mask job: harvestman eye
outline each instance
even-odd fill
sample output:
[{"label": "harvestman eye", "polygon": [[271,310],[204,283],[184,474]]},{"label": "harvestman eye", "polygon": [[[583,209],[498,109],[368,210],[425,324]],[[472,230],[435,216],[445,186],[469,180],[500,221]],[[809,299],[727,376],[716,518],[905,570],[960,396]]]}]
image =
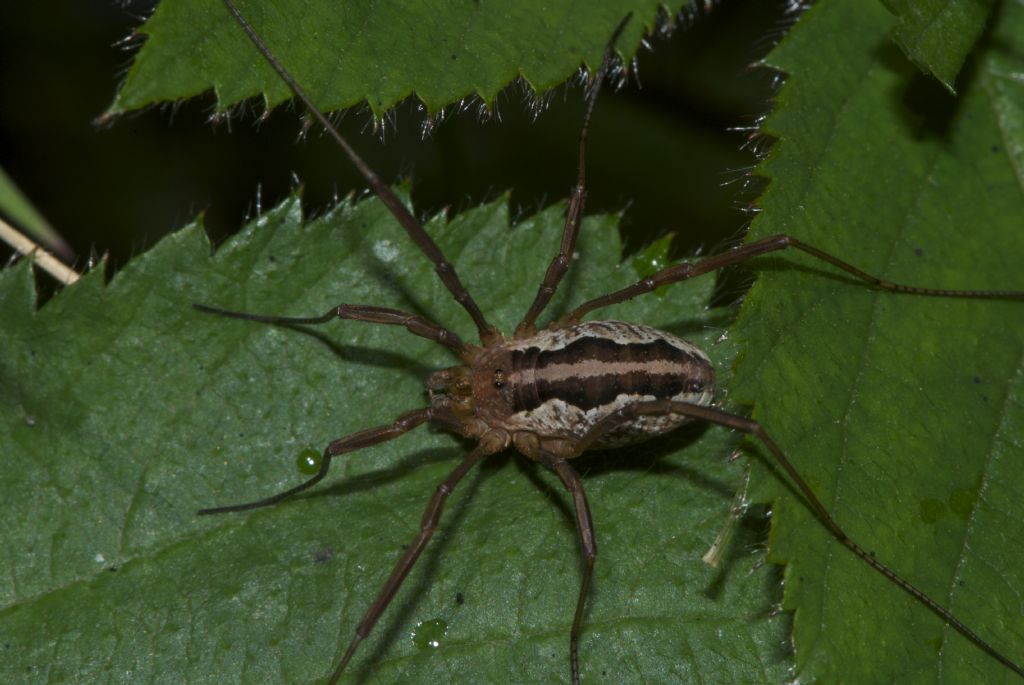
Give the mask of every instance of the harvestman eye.
[{"label": "harvestman eye", "polygon": [[223,2],[261,54],[346,155],[434,267],[444,285],[469,314],[476,327],[481,344],[468,344],[453,332],[421,316],[372,305],[343,303],[316,317],[267,316],[195,305],[198,311],[268,324],[323,324],[337,318],[404,327],[411,333],[450,348],[462,364],[433,373],[427,380],[430,405],[404,413],[390,424],[369,428],[329,443],[316,475],[286,491],[254,502],[200,510],[201,515],[243,511],[273,505],[313,486],[326,477],[332,458],[391,440],[427,422],[476,441],[476,446],[438,487],[426,506],[418,533],[396,563],[389,578],[367,610],[328,682],[336,684],[361,643],[374,628],[434,533],[448,496],[474,466],[489,456],[510,448],[552,470],[571,495],[584,565],[569,641],[570,676],[574,685],[580,683],[578,646],[597,550],[596,535],[582,480],[570,462],[590,450],[630,445],[671,431],[692,420],[721,425],[750,435],[764,445],[820,522],[849,550],[1011,671],[1024,678],[1024,668],[997,650],[936,601],[866,551],[841,528],[763,426],[748,418],[713,407],[714,371],[707,355],[693,344],[643,324],[608,320],[582,321],[591,312],[651,292],[656,288],[742,263],[754,257],[791,248],[807,254],[879,290],[930,297],[1024,300],[1023,291],[972,291],[917,287],[883,280],[792,236],[774,235],[700,260],[672,265],[629,286],[583,303],[541,332],[534,325],[566,274],[579,232],[584,202],[584,155],[590,120],[600,87],[615,59],[614,46],[629,17],[612,33],[601,68],[590,82],[579,142],[579,165],[560,245],[525,316],[510,337],[491,325],[435,242],[391,190],[380,181],[277,60],[230,0]]}]

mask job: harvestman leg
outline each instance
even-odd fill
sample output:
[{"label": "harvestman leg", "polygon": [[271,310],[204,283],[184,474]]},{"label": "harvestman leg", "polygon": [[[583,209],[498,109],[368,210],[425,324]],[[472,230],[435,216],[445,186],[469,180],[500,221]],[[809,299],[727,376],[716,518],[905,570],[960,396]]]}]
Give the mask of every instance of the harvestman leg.
[{"label": "harvestman leg", "polygon": [[483,458],[504,449],[506,441],[500,438],[484,436],[480,442],[459,466],[455,468],[437,488],[426,508],[421,519],[420,531],[397,562],[384,586],[364,615],[356,629],[355,635],[344,655],[329,679],[329,685],[335,685],[351,659],[360,643],[367,637],[399,589],[432,536],[441,515],[446,499],[465,475]]},{"label": "harvestman leg", "polygon": [[287,490],[263,499],[247,503],[202,509],[198,511],[198,515],[207,515],[243,511],[270,506],[307,489],[313,486],[325,477],[329,469],[332,458],[338,456],[391,440],[424,423],[435,419],[437,411],[434,407],[426,407],[402,414],[392,423],[360,431],[331,442],[324,451],[318,472],[308,480]]},{"label": "harvestman leg", "polygon": [[[659,416],[674,414],[730,428],[754,437],[766,447],[803,496],[805,501],[818,518],[841,543],[866,563],[936,614],[945,622],[977,646],[1016,674],[1024,676],[1024,669],[1003,655],[928,595],[912,585],[852,540],[831,515],[785,455],[759,423],[749,418],[729,413],[716,408],[668,400],[654,400],[625,406],[602,419],[582,438],[576,448],[578,453],[586,451],[599,438],[618,425],[641,416]],[[575,652],[582,611],[578,605],[576,620],[573,625],[571,652],[574,685],[578,680]],[[581,605],[585,599],[582,592],[579,601]],[[578,490],[582,498],[582,484]],[[588,576],[583,583],[590,583]]]},{"label": "harvestman leg", "polygon": [[588,313],[597,309],[622,302],[652,291],[661,286],[681,281],[723,268],[739,264],[757,256],[790,248],[795,248],[836,267],[858,279],[882,290],[915,295],[988,299],[1024,299],[1024,291],[993,290],[987,291],[923,288],[892,282],[867,273],[832,255],[788,235],[780,234],[737,247],[730,251],[696,261],[675,264],[622,289],[586,302],[561,319],[562,326],[577,323]]},{"label": "harvestman leg", "polygon": [[586,97],[585,110],[578,148],[578,161],[577,178],[570,197],[559,251],[550,263],[533,302],[524,318],[515,331],[515,338],[529,337],[536,334],[535,322],[554,294],[560,282],[568,270],[578,236],[586,198],[585,179],[585,150],[592,115],[601,86],[611,68],[614,58],[614,46],[619,36],[631,17],[631,12],[620,23],[615,30],[606,48],[600,68],[593,78]]},{"label": "harvestman leg", "polygon": [[570,657],[572,680],[572,685],[579,685],[578,644],[583,622],[586,600],[591,582],[597,552],[597,548],[593,523],[582,480],[576,471],[566,459],[543,453],[540,461],[556,472],[564,486],[572,495],[576,519],[576,524],[584,560],[584,568],[570,636]]},{"label": "harvestman leg", "polygon": [[[391,309],[364,305],[340,304],[319,317],[298,317],[268,316],[221,309],[194,303],[194,308],[200,311],[230,318],[280,325],[315,325],[325,323],[335,318],[355,320],[392,325],[402,325],[412,333],[450,347],[462,354],[466,351],[465,345],[456,334],[422,317]],[[302,483],[281,493],[250,503],[202,509],[197,514],[206,515],[242,511],[273,505],[316,484],[326,476],[333,457],[391,440],[425,422],[439,420],[438,410],[433,406],[407,412],[390,424],[367,429],[334,441],[325,448],[319,470],[314,476]]]},{"label": "harvestman leg", "polygon": [[264,58],[294,94],[343,151],[379,198],[399,222],[416,245],[434,264],[437,273],[444,284],[458,302],[469,313],[477,328],[482,342],[487,343],[500,341],[500,335],[494,327],[487,322],[482,312],[460,280],[454,268],[447,260],[441,250],[409,210],[394,193],[373,171],[317,107],[299,84],[274,56],[249,23],[230,0],[223,0],[226,7]]},{"label": "harvestman leg", "polygon": [[316,325],[326,323],[335,318],[370,322],[388,325],[401,325],[414,334],[452,348],[461,354],[466,351],[466,346],[457,334],[421,316],[383,307],[354,304],[339,304],[321,316],[309,317],[291,317],[272,315],[263,315],[227,310],[200,304],[192,304],[196,310],[225,317],[278,325]]}]

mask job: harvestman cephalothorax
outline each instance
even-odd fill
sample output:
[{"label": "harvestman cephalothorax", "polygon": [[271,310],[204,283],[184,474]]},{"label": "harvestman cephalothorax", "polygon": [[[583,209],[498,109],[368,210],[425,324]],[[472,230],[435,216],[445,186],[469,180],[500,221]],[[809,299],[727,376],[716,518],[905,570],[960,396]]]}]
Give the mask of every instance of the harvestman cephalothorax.
[{"label": "harvestman cephalothorax", "polygon": [[242,511],[273,505],[315,485],[327,474],[332,458],[399,437],[419,425],[430,423],[476,441],[476,446],[437,488],[422,517],[419,532],[396,563],[393,572],[368,609],[328,682],[335,683],[390,603],[435,531],[448,496],[465,475],[486,457],[511,448],[552,470],[571,495],[582,554],[585,562],[569,638],[570,675],[574,685],[580,682],[578,645],[597,551],[596,537],[583,482],[570,462],[589,450],[629,445],[667,432],[693,420],[724,426],[748,435],[763,445],[818,519],[845,547],[1007,668],[1024,678],[1024,670],[939,604],[856,543],[842,529],[769,435],[769,430],[750,419],[714,407],[714,370],[707,355],[691,343],[637,322],[585,320],[587,315],[666,285],[736,265],[763,254],[796,249],[874,289],[930,297],[1024,300],[1021,291],[971,291],[916,287],[880,279],[828,253],[786,234],[765,238],[710,257],[672,265],[632,285],[581,304],[541,331],[535,325],[567,272],[576,246],[584,202],[584,153],[589,123],[600,86],[615,58],[614,45],[626,19],[612,37],[600,69],[591,80],[579,144],[579,166],[560,245],[525,316],[510,337],[490,324],[436,243],[390,189],[372,171],[305,94],[230,0],[223,2],[262,55],[349,158],[422,253],[433,263],[439,278],[476,324],[480,344],[465,342],[454,332],[421,316],[368,304],[340,304],[318,317],[268,316],[195,305],[200,311],[238,319],[274,324],[324,324],[336,318],[405,327],[409,332],[449,348],[461,364],[432,373],[426,383],[430,404],[401,415],[391,424],[370,428],[333,441],[324,451],[319,471],[310,479],[274,496],[248,503],[200,510],[203,515]]}]

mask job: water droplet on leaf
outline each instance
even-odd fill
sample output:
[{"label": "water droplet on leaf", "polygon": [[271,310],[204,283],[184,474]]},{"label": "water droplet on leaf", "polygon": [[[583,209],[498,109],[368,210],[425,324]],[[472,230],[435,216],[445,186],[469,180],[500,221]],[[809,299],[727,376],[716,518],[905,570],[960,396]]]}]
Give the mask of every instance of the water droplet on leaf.
[{"label": "water droplet on leaf", "polygon": [[306,448],[299,453],[296,460],[296,464],[297,468],[301,473],[310,475],[318,472],[321,466],[323,453],[311,448]]},{"label": "water droplet on leaf", "polygon": [[412,633],[411,637],[415,645],[421,649],[434,648],[439,647],[446,634],[448,626],[446,622],[441,619],[432,619],[418,624]]}]

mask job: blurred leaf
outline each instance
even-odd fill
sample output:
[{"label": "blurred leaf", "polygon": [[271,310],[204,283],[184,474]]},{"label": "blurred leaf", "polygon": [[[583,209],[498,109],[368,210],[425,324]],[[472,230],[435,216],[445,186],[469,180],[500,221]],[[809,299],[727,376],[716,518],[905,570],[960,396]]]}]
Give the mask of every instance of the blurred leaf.
[{"label": "blurred leaf", "polygon": [[69,248],[61,237],[49,224],[3,169],[0,167],[0,216],[5,217],[14,224],[28,237],[52,250],[56,249],[67,256]]},{"label": "blurred leaf", "polygon": [[983,32],[995,4],[994,0],[882,0],[889,10],[900,19],[892,32],[892,37],[906,54],[919,68],[935,77],[951,92],[955,92],[956,77]]},{"label": "blurred leaf", "polygon": [[[754,412],[852,538],[953,612],[1012,660],[1024,661],[1024,616],[1019,596],[1024,582],[1024,472],[1019,468],[1024,436],[1024,303],[894,296],[868,289],[803,254],[764,258],[732,336],[742,353],[730,401],[755,404]],[[748,240],[786,232],[890,280],[931,287],[1022,290],[1024,132],[1024,5],[1006,2],[962,85],[962,97],[954,100],[900,58],[886,40],[893,18],[857,0],[828,0],[806,13],[768,60],[789,75],[764,130],[780,139],[759,171],[771,179]],[[751,484],[757,500],[773,502],[772,560],[787,564],[785,607],[794,611],[796,678],[805,683],[1011,683],[1019,679],[834,541],[775,475],[755,469]]]}]

